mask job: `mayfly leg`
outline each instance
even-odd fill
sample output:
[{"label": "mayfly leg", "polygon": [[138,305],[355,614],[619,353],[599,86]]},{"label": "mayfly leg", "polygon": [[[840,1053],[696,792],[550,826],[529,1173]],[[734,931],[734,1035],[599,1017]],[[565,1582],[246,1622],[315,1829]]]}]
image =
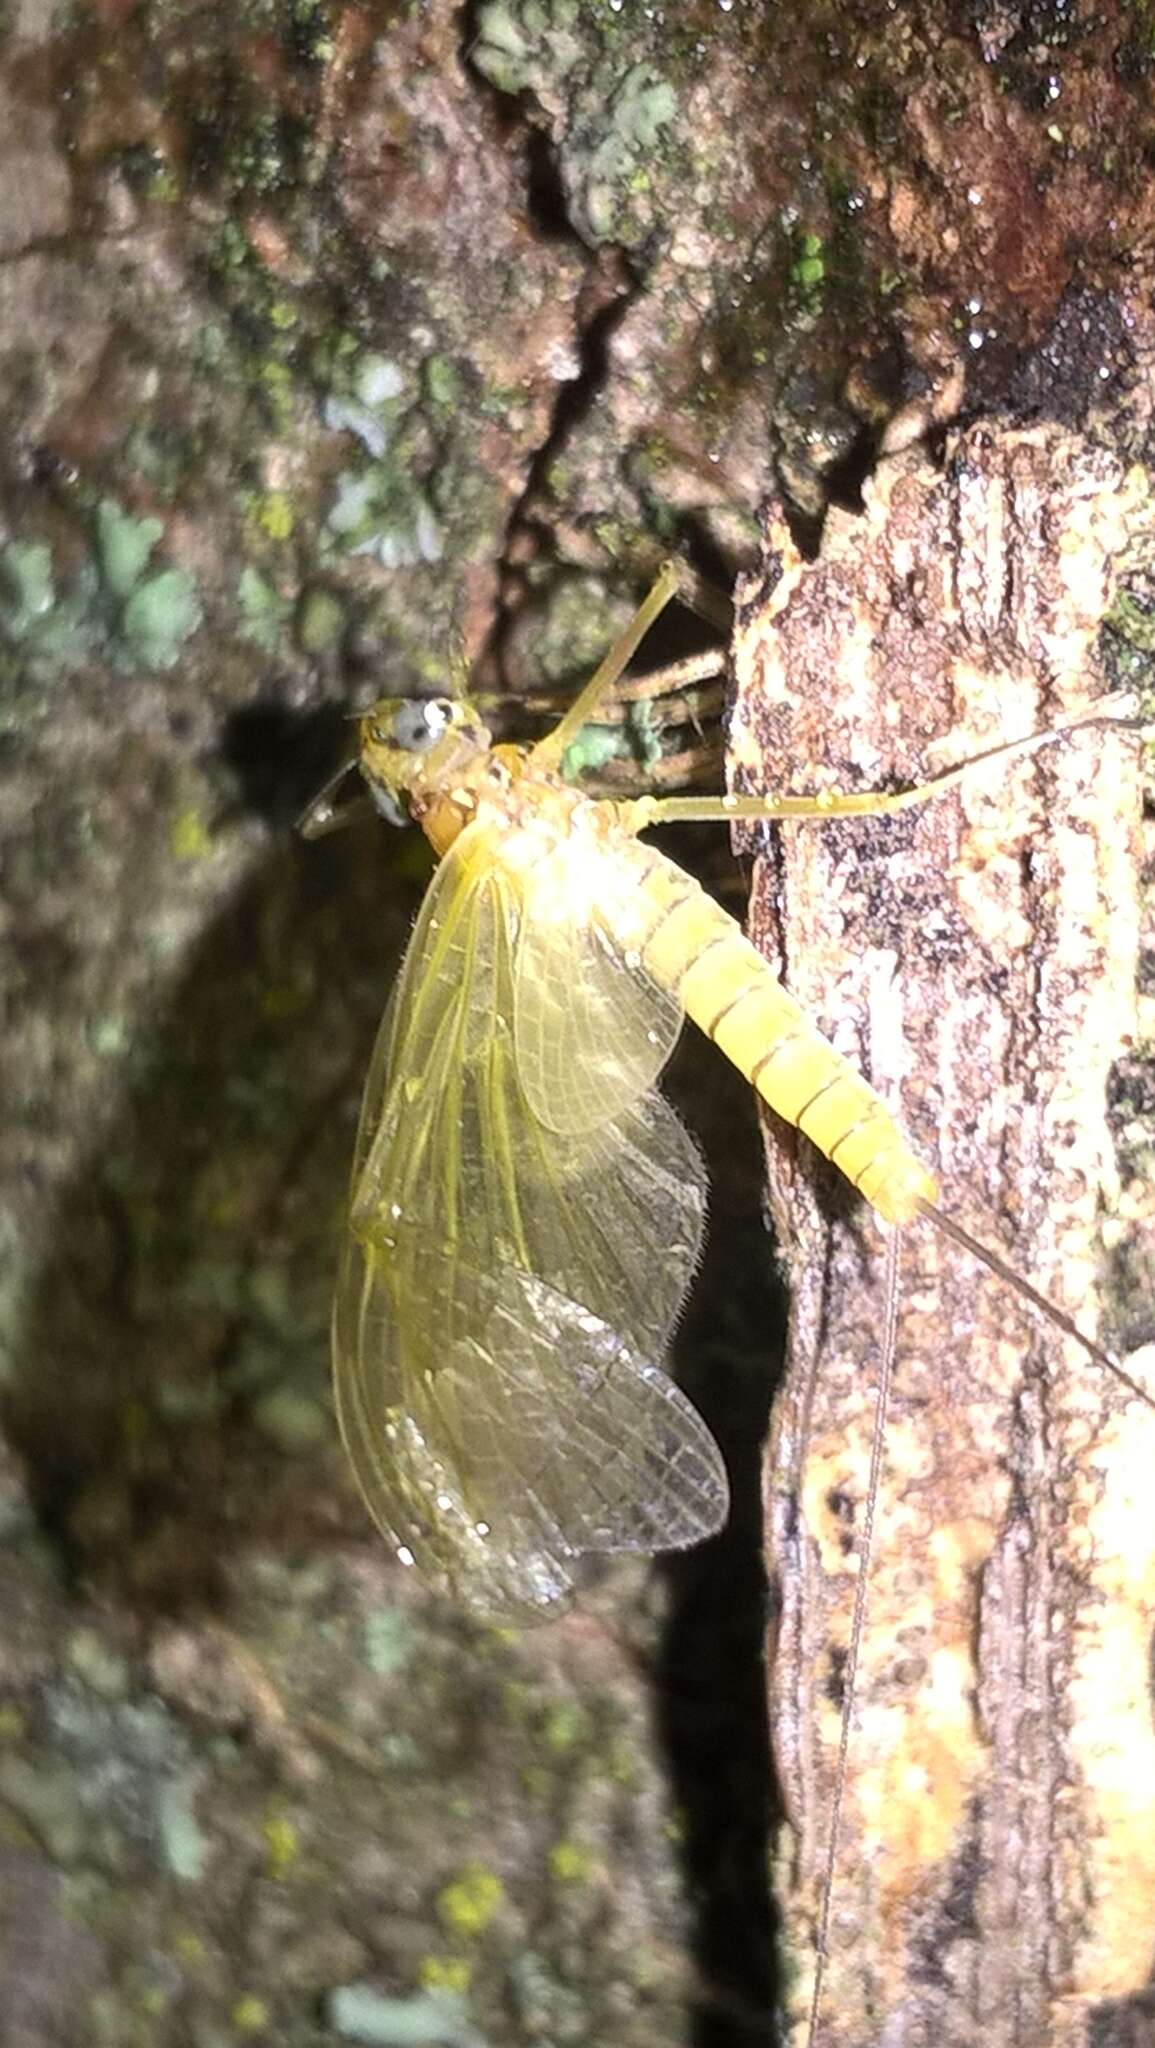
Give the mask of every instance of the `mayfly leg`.
[{"label": "mayfly leg", "polygon": [[726,632],[732,615],[729,601],[709,588],[683,564],[672,559],[664,562],[644,600],[607,652],[595,672],[555,727],[532,749],[531,758],[537,767],[558,770],[566,751],[606,698],[614,692],[632,657],[662,612],[676,597]]},{"label": "mayfly leg", "polygon": [[876,1511],[885,1450],[891,1387],[896,1359],[898,1328],[901,1231],[895,1228],[887,1239],[884,1272],[885,1306],[869,1468],[861,1532],[857,1546],[857,1569],[852,1616],[843,1680],[839,1744],[830,1808],[815,1941],[814,1973],[806,2036],[807,2048],[816,2048],[821,2012],[830,1921],[834,1893],[843,1802],[852,1734],[858,1664],[865,1628]]},{"label": "mayfly leg", "polygon": [[629,830],[641,831],[658,824],[771,822],[888,816],[919,807],[960,786],[985,767],[1026,757],[1081,732],[1108,727],[1118,730],[1143,731],[1143,725],[1132,717],[1129,698],[1117,705],[1107,701],[1035,733],[985,749],[922,783],[894,791],[826,792],[787,794],[668,797],[643,797],[623,806]]},{"label": "mayfly leg", "polygon": [[531,758],[538,767],[557,770],[567,749],[590,719],[601,701],[611,693],[651,626],[679,592],[680,578],[677,565],[667,560],[662,566],[650,590],[633,616],[609,649],[593,675],[558,723],[532,750]]},{"label": "mayfly leg", "polygon": [[353,795],[340,800],[343,786],[357,774],[358,764],[355,756],[350,756],[341,762],[312,799],[296,822],[296,830],[306,840],[315,840],[342,828],[357,808],[367,807],[367,800],[359,787]]}]

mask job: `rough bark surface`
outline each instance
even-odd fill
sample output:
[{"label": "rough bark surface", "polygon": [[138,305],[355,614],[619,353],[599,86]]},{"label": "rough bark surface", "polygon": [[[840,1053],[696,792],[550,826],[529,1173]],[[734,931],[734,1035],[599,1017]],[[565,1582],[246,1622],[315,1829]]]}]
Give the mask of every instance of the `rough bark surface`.
[{"label": "rough bark surface", "polygon": [[[1142,1994],[1155,1952],[1155,1772],[1147,1658],[1155,1604],[1154,1417],[925,1224],[903,1242],[897,1367],[834,1893],[821,2040],[845,2048],[878,2041],[1014,2048],[1152,2038]],[[754,860],[753,933],[827,1032],[900,1110],[918,1151],[941,1175],[944,1208],[1096,1332],[1106,1225],[1118,1187],[1105,1113],[1110,1075],[1134,1028],[1139,748],[1133,734],[1094,729],[1027,760],[977,771],[963,789],[898,817],[790,827]],[[773,515],[738,634],[737,787],[870,788],[908,782],[1082,708],[1105,689],[1094,647],[1136,504],[1118,460],[1064,429],[984,424],[952,440],[942,466],[914,450],[881,466],[858,513],[831,515],[818,561],[805,563]],[[794,1300],[789,1362],[765,1470],[770,1574],[777,1598],[771,1714],[788,1814],[782,1873],[793,1984],[790,2039],[804,2038],[872,1424],[882,1316],[880,1229],[802,1140],[771,1133],[771,1201],[788,1250]]]},{"label": "rough bark surface", "polygon": [[[758,507],[775,478],[812,519],[897,414],[968,407],[1057,417],[1154,466],[1155,61],[1149,8],[1128,0],[847,0],[808,8],[545,0],[241,0],[12,0],[0,9],[0,1718],[0,2043],[43,2048],[216,2048],[245,2038],[304,2048],[372,2038],[629,2048],[765,2048],[768,1962],[758,1561],[751,1490],[769,1325],[758,1198],[730,1130],[746,1103],[708,1047],[678,1055],[684,1111],[714,1129],[715,1231],[677,1349],[730,1463],[737,1513],[722,1543],[670,1563],[671,1611],[626,1561],[556,1630],[514,1639],[474,1628],[389,1564],[335,1446],[326,1378],[328,1304],[364,1066],[425,872],[403,841],[367,826],[298,848],[291,825],[348,746],[347,716],[380,692],[456,682],[459,646],[508,738],[536,728],[537,698],[580,688],[662,554],[676,548],[719,584],[756,558]],[[1152,1214],[1151,1087],[1137,1056],[1116,1069],[1113,1099],[1135,1207]],[[662,778],[686,766],[662,716],[642,706],[590,750]],[[1155,596],[1133,588],[1129,645],[1155,660]],[[1128,1229],[1113,1249],[1149,1302],[1155,1261]],[[696,649],[670,617],[645,661]],[[649,1738],[655,1683],[665,1760]]]}]

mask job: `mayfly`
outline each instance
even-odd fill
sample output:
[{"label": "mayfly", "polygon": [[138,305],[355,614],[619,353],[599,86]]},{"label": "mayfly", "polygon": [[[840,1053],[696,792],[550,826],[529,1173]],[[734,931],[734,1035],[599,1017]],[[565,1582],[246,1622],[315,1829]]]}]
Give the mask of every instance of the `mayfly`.
[{"label": "mayfly", "polygon": [[[334,1386],[342,1435],[368,1508],[399,1559],[458,1600],[498,1619],[554,1612],[572,1591],[575,1562],[587,1554],[688,1547],[720,1528],[728,1511],[727,1475],[712,1435],[660,1364],[698,1258],[705,1203],[703,1164],[656,1084],[688,1014],[780,1117],[801,1129],[890,1225],[926,1216],[1000,1271],[1004,1268],[939,1211],[937,1184],[870,1085],[821,1036],[732,919],[679,866],[637,836],[661,822],[844,816],[899,809],[954,787],[973,762],[897,795],[592,799],[562,780],[562,756],[680,585],[676,567],[666,564],[633,620],[559,724],[534,747],[495,746],[473,707],[457,699],[379,700],[360,721],[360,771],[384,814],[417,820],[439,859],[373,1055],[364,1096],[333,1318]],[[1007,1277],[1094,1357],[1142,1395],[1113,1362],[1023,1281]],[[993,751],[1030,752],[1057,735],[1047,732]]]}]

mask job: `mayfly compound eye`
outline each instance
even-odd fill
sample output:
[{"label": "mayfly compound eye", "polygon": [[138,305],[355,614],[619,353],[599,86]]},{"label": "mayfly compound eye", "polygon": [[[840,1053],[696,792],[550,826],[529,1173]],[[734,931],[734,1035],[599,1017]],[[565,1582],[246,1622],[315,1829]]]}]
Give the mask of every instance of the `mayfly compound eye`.
[{"label": "mayfly compound eye", "polygon": [[392,743],[406,752],[419,753],[428,751],[454,722],[454,707],[452,701],[444,698],[406,700],[399,704],[394,714],[388,738]]}]

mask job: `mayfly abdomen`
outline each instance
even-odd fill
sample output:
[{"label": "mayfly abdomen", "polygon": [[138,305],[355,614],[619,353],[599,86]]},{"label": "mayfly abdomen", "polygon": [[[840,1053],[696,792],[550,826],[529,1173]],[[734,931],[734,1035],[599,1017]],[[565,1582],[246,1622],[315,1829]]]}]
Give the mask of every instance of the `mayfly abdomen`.
[{"label": "mayfly abdomen", "polygon": [[712,1039],[777,1114],[803,1131],[888,1222],[911,1221],[923,1204],[937,1201],[937,1182],[912,1152],[896,1122],[871,1086],[825,1039],[728,914],[683,871],[650,848],[637,850],[646,857],[641,889],[643,934],[638,947],[645,968],[656,980],[676,991],[689,1016]]}]

